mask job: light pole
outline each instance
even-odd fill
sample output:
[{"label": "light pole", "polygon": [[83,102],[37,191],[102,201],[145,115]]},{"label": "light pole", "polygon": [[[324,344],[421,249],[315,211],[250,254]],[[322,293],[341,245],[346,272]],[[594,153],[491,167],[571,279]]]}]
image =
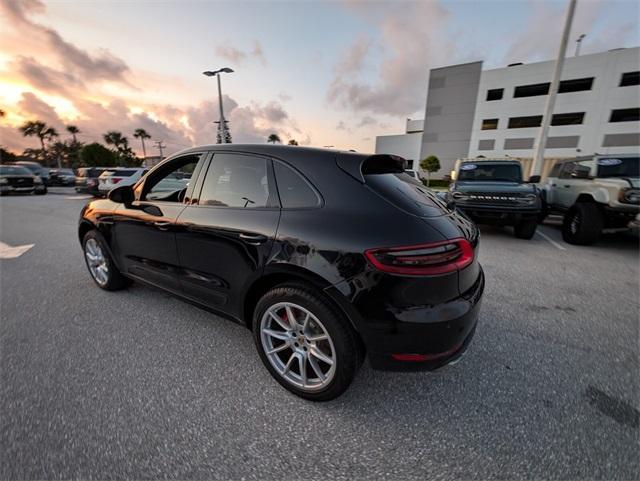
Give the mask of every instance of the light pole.
[{"label": "light pole", "polygon": [[230,132],[228,127],[228,123],[224,117],[222,95],[220,73],[230,73],[235,72],[230,68],[225,68],[227,67],[214,71],[207,71],[203,72],[204,75],[210,77],[217,77],[219,101],[220,118],[218,122],[217,141],[218,144],[225,143],[231,143],[232,141]]}]

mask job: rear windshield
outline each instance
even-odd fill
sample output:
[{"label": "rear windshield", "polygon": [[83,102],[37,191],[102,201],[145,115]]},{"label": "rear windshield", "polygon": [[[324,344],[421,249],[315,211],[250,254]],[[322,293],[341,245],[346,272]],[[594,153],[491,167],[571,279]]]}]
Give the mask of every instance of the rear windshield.
[{"label": "rear windshield", "polygon": [[27,169],[23,167],[19,166],[0,166],[0,175],[13,175],[32,176],[31,172]]},{"label": "rear windshield", "polygon": [[636,178],[640,177],[640,157],[630,157],[616,158],[612,157],[610,158],[601,158],[597,159],[598,171],[597,177],[603,178],[610,177],[632,177]]},{"label": "rear windshield", "polygon": [[461,181],[491,181],[514,182],[520,183],[522,180],[521,167],[517,164],[499,164],[463,163],[460,167],[456,180]]},{"label": "rear windshield", "polygon": [[412,214],[427,217],[433,217],[445,214],[447,209],[446,204],[422,184],[406,173],[387,173],[383,174],[369,174],[364,176],[366,185],[383,197],[398,207]]},{"label": "rear windshield", "polygon": [[118,170],[113,173],[113,176],[120,177],[128,177],[133,175],[139,170],[135,169],[130,169],[128,170]]}]

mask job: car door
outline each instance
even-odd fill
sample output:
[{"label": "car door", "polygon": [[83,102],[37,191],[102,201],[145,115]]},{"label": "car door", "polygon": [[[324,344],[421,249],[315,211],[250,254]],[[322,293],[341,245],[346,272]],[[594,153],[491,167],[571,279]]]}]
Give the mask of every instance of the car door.
[{"label": "car door", "polygon": [[185,295],[202,303],[223,311],[237,318],[242,318],[242,300],[244,291],[261,273],[270,253],[280,217],[280,208],[273,178],[272,161],[268,158],[251,154],[225,152],[216,152],[210,160],[198,194],[195,194],[178,219],[179,228],[176,237],[181,269],[179,278]]},{"label": "car door", "polygon": [[135,187],[135,201],[130,205],[119,205],[115,211],[113,228],[116,254],[121,269],[130,275],[171,291],[180,292],[180,285],[177,278],[178,262],[175,233],[177,218],[186,206],[185,199],[188,192],[188,186],[181,186],[179,190],[169,191],[161,187],[165,178],[180,170],[188,170],[195,173],[204,160],[204,153],[195,153],[182,156],[159,166]]},{"label": "car door", "polygon": [[572,192],[572,187],[575,182],[571,175],[575,167],[575,162],[565,162],[563,165],[556,183],[554,199],[554,204],[563,209],[567,209],[572,206],[575,200],[573,190]]}]

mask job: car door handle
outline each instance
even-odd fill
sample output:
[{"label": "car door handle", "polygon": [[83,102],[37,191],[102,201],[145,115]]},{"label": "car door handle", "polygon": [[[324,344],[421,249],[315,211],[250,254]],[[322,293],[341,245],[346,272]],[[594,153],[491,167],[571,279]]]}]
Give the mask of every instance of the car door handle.
[{"label": "car door handle", "polygon": [[240,239],[250,244],[254,245],[258,245],[263,243],[266,242],[267,238],[266,236],[258,234],[250,234],[242,233],[238,235]]},{"label": "car door handle", "polygon": [[170,226],[171,228],[172,223],[167,221],[157,221],[153,224],[160,230],[169,230]]}]

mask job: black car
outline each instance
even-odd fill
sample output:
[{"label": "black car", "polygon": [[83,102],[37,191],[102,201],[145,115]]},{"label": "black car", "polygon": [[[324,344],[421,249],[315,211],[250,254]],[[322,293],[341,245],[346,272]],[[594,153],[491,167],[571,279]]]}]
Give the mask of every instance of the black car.
[{"label": "black car", "polygon": [[542,208],[540,189],[533,183],[541,181],[539,176],[531,177],[527,183],[523,181],[521,163],[516,160],[477,160],[461,162],[457,170],[455,180],[451,185],[447,199],[477,223],[504,226],[513,226],[516,238],[531,239],[535,233]]},{"label": "black car", "polygon": [[79,193],[86,193],[94,196],[95,197],[102,197],[102,195],[98,188],[99,184],[98,177],[106,170],[113,171],[117,170],[115,168],[93,167],[83,167],[77,169],[75,180],[75,190]]},{"label": "black car", "polygon": [[0,165],[0,195],[6,195],[12,193],[18,193],[29,194],[34,193],[38,195],[46,194],[47,189],[40,178],[32,174],[30,170],[20,165]]},{"label": "black car", "polygon": [[14,165],[19,165],[26,168],[31,171],[32,174],[40,178],[45,187],[50,185],[50,181],[49,168],[43,167],[40,163],[33,161],[17,161],[12,163]]},{"label": "black car", "polygon": [[[433,370],[455,361],[464,353],[474,334],[485,280],[477,258],[479,237],[477,227],[404,172],[405,159],[389,155],[369,155],[309,148],[265,145],[219,145],[188,149],[160,163],[134,186],[116,187],[105,200],[92,200],[82,211],[78,231],[88,268],[97,286],[107,290],[121,289],[133,280],[149,283],[220,313],[251,329],[262,362],[279,383],[301,397],[314,400],[330,400],[346,390],[366,354],[374,368],[392,370]],[[178,173],[191,174],[188,184],[168,191],[166,179]]]}]

